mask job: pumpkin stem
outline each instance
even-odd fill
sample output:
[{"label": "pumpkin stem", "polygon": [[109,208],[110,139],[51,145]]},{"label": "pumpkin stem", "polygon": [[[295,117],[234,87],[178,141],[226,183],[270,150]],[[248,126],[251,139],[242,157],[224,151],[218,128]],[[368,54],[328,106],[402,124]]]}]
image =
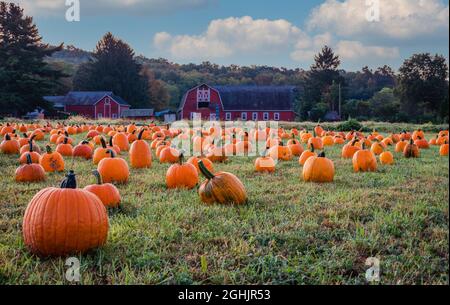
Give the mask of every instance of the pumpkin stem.
[{"label": "pumpkin stem", "polygon": [[77,188],[77,184],[75,174],[73,170],[70,170],[68,174],[65,179],[61,182],[61,188],[66,188],[66,189],[70,188],[71,189],[75,189]]},{"label": "pumpkin stem", "polygon": [[51,149],[50,145],[46,145],[46,150],[47,154],[51,154],[52,153],[52,149]]},{"label": "pumpkin stem", "polygon": [[179,164],[182,165],[183,165],[184,161],[184,151],[180,151],[179,158]]},{"label": "pumpkin stem", "polygon": [[29,151],[32,152],[33,150],[33,141],[31,140],[29,140]]},{"label": "pumpkin stem", "polygon": [[314,149],[314,145],[312,142],[310,145],[310,151],[313,152],[314,152],[315,148]]},{"label": "pumpkin stem", "polygon": [[116,156],[115,151],[114,153],[113,149],[108,149],[106,152],[106,153],[111,155],[111,158],[115,158]]},{"label": "pumpkin stem", "polygon": [[67,144],[68,142],[68,138],[67,135],[64,139],[64,142],[62,143]]},{"label": "pumpkin stem", "polygon": [[8,141],[12,140],[11,139],[10,135],[8,134],[5,135],[5,140]]},{"label": "pumpkin stem", "polygon": [[199,160],[198,163],[199,168],[202,174],[209,180],[213,179],[215,176],[207,169],[202,160]]},{"label": "pumpkin stem", "polygon": [[138,140],[142,140],[142,137],[145,130],[146,129],[142,128],[138,135]]},{"label": "pumpkin stem", "polygon": [[107,147],[107,145],[104,137],[102,136],[100,139],[100,140],[102,147],[102,148],[106,149]]},{"label": "pumpkin stem", "polygon": [[113,136],[111,136],[109,140],[109,143],[110,147],[113,147]]},{"label": "pumpkin stem", "polygon": [[103,183],[102,178],[99,172],[97,171],[99,170],[94,170],[92,171],[93,175],[97,178],[97,183],[98,185],[102,185]]},{"label": "pumpkin stem", "polygon": [[89,144],[89,141],[88,140],[84,140],[80,143],[83,145],[85,145]]},{"label": "pumpkin stem", "polygon": [[29,153],[28,152],[26,156],[27,164],[30,165],[32,164],[31,154]]},{"label": "pumpkin stem", "polygon": [[326,156],[324,151],[323,151],[317,156],[320,158],[325,158]]}]

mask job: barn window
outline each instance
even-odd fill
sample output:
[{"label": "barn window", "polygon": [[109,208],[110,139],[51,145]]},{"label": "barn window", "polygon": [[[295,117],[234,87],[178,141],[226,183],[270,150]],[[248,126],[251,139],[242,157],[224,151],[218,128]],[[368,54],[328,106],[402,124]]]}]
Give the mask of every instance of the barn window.
[{"label": "barn window", "polygon": [[100,119],[104,116],[103,115],[102,113],[98,113],[97,116],[98,119]]},{"label": "barn window", "polygon": [[248,120],[247,119],[247,113],[246,112],[242,112],[241,115],[241,119],[244,121]]},{"label": "barn window", "polygon": [[258,119],[258,113],[257,112],[253,112],[252,115],[252,119],[253,121],[257,121]]},{"label": "barn window", "polygon": [[231,121],[232,115],[230,112],[227,112],[225,116],[225,118],[227,121]]},{"label": "barn window", "polygon": [[268,121],[269,119],[269,113],[268,112],[264,112],[263,115],[263,119],[264,121]]},{"label": "barn window", "polygon": [[105,105],[110,105],[111,100],[109,100],[111,99],[107,97],[106,99],[105,97]]},{"label": "barn window", "polygon": [[274,119],[275,121],[279,121],[280,119],[280,113],[274,113]]},{"label": "barn window", "polygon": [[199,88],[197,91],[197,98],[198,108],[208,108],[210,103],[210,90],[209,88],[201,89]]},{"label": "barn window", "polygon": [[112,119],[117,119],[117,114],[113,113],[115,114],[112,114]]}]

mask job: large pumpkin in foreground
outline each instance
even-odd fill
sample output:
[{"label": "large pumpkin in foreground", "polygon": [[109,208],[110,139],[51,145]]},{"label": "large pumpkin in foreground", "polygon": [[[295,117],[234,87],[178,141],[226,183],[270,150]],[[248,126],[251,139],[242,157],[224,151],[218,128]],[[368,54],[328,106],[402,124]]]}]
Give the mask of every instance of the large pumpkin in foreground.
[{"label": "large pumpkin in foreground", "polygon": [[209,204],[217,203],[224,204],[235,204],[239,205],[247,203],[247,196],[245,188],[241,181],[233,174],[225,172],[220,172],[213,174],[205,167],[202,161],[198,161],[198,165],[202,173],[208,180],[202,183],[198,191],[202,202]]},{"label": "large pumpkin in foreground", "polygon": [[43,189],[33,197],[26,210],[23,221],[23,234],[25,245],[34,253],[41,256],[63,256],[83,253],[91,249],[104,245],[107,239],[108,227],[108,216],[105,208],[103,204],[97,196],[87,191],[81,189],[77,189],[75,175],[72,170],[62,183],[60,188],[51,187]]}]

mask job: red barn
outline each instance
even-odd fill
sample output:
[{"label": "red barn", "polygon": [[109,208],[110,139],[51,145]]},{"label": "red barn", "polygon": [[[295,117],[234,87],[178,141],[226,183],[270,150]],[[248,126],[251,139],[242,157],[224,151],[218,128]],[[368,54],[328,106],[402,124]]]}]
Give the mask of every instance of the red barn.
[{"label": "red barn", "polygon": [[56,105],[62,105],[65,112],[78,114],[86,117],[99,119],[106,118],[116,119],[120,118],[122,112],[129,109],[130,105],[121,98],[112,92],[105,91],[93,92],[79,92],[73,91],[64,96],[53,100],[48,97],[44,98],[52,102]]},{"label": "red barn", "polygon": [[295,120],[294,104],[295,98],[295,87],[291,86],[211,86],[203,84],[189,90],[184,96],[178,111],[178,117],[181,119],[191,120],[195,117],[200,117],[204,120],[215,120],[219,119],[223,121],[239,120],[270,121],[291,121]]}]

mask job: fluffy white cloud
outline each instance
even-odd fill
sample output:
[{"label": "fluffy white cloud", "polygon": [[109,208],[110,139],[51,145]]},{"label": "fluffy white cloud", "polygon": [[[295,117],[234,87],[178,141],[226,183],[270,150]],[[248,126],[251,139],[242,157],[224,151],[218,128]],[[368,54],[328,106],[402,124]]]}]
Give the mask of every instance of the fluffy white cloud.
[{"label": "fluffy white cloud", "polygon": [[254,19],[245,15],[245,17],[213,20],[202,35],[172,35],[166,32],[157,33],[153,39],[154,46],[165,55],[177,60],[206,60],[230,57],[234,55],[243,56],[248,56],[256,53],[261,54],[290,54],[291,59],[297,62],[308,64],[312,63],[315,54],[319,52],[324,45],[328,45],[334,48],[342,59],[350,61],[381,59],[391,59],[399,56],[399,49],[377,46],[367,46],[360,42],[347,40],[337,41],[330,32],[311,36],[286,20]]},{"label": "fluffy white cloud", "polygon": [[[438,33],[448,35],[449,23],[449,6],[444,4],[441,0],[373,0],[369,1],[359,0],[347,0],[343,1],[331,0],[327,0],[321,5],[315,8],[312,12],[307,23],[310,30],[331,30],[338,35],[345,37],[359,36],[364,35],[371,35],[385,38],[406,39]],[[369,22],[367,16],[368,12],[373,8],[376,9],[377,3],[379,8],[379,21]]]},{"label": "fluffy white cloud", "polygon": [[392,59],[399,58],[400,54],[399,48],[396,47],[392,48],[388,47],[372,46],[368,46],[364,45],[360,42],[356,41],[350,41],[344,40],[338,42],[336,46],[336,52],[340,56],[342,60],[356,60],[376,58]]},{"label": "fluffy white cloud", "polygon": [[297,27],[287,21],[282,19],[278,20],[254,19],[248,16],[239,18],[231,17],[232,18],[212,20],[204,34],[191,36],[185,35],[179,35],[173,36],[164,32],[156,34],[153,40],[156,47],[161,50],[165,50],[169,52],[171,56],[180,59],[211,58],[220,58],[230,56],[236,54],[250,54],[254,52],[268,53],[288,48],[292,48],[292,46],[301,41],[308,41],[310,38]]},{"label": "fluffy white cloud", "polygon": [[[203,7],[209,4],[218,1],[216,0],[87,0],[80,0],[81,14],[100,15],[113,12],[122,13],[145,14],[153,14],[166,13],[183,9]],[[12,0],[10,1],[20,4],[28,14],[46,14],[44,15],[59,13],[63,12],[67,9],[66,0]]]}]

